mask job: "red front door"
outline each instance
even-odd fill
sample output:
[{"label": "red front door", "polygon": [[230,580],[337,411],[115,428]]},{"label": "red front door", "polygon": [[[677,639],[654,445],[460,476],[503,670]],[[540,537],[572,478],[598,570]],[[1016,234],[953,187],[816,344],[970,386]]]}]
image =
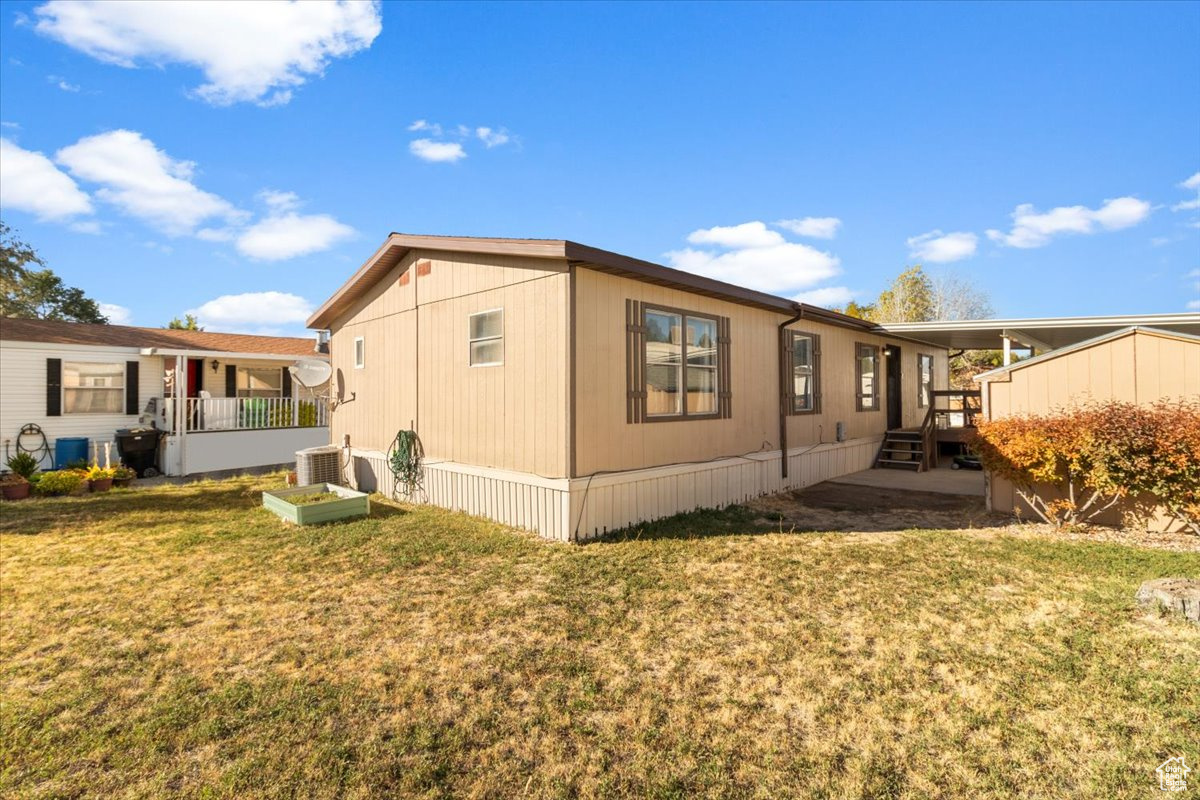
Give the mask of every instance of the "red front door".
[{"label": "red front door", "polygon": [[204,363],[203,359],[188,359],[187,378],[187,397],[192,398],[198,397],[200,392],[203,388],[203,371]]}]

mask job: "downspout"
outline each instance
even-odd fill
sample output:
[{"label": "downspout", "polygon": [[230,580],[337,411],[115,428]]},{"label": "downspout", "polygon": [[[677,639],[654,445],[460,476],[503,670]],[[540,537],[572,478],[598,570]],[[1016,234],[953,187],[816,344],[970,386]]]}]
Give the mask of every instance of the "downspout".
[{"label": "downspout", "polygon": [[783,479],[788,478],[787,433],[787,419],[788,415],[786,383],[789,378],[789,365],[786,358],[785,333],[788,326],[803,319],[804,311],[802,304],[796,303],[792,305],[796,313],[793,317],[779,324],[778,348],[780,376],[779,395],[779,419],[781,458],[781,475]]}]

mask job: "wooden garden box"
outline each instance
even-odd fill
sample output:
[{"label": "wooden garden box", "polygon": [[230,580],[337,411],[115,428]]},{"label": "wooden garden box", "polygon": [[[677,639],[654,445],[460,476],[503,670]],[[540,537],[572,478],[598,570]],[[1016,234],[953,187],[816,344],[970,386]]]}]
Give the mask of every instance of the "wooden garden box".
[{"label": "wooden garden box", "polygon": [[[263,505],[285,519],[300,525],[307,525],[365,516],[369,514],[369,499],[367,494],[333,484],[323,483],[263,492]],[[300,505],[293,504],[290,499],[323,492],[328,492],[338,495],[340,499]]]}]

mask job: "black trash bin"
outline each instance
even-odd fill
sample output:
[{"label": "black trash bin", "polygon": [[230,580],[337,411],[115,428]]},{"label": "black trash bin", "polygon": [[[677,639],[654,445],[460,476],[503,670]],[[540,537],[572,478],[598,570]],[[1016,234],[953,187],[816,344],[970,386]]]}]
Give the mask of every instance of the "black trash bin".
[{"label": "black trash bin", "polygon": [[122,462],[135,471],[139,477],[153,477],[159,474],[158,460],[158,448],[160,439],[165,432],[153,427],[119,429],[115,432],[118,453]]}]

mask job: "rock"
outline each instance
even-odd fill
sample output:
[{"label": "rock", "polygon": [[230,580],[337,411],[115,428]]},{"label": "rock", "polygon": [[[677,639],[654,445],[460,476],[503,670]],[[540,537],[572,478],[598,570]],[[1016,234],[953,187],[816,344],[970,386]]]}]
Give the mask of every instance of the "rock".
[{"label": "rock", "polygon": [[1137,601],[1142,605],[1163,606],[1172,612],[1181,614],[1193,623],[1200,626],[1200,579],[1178,578],[1164,578],[1147,581],[1142,584],[1136,594]]}]

